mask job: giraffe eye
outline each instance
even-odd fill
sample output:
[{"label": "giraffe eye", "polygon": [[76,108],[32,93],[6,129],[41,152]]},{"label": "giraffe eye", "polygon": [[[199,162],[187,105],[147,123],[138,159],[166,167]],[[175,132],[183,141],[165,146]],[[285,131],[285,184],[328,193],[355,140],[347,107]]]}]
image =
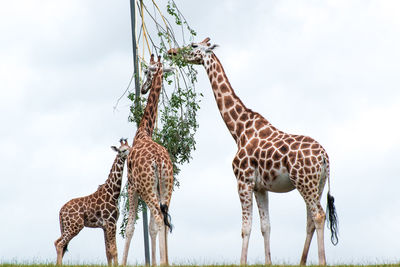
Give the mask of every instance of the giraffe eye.
[{"label": "giraffe eye", "polygon": [[191,46],[193,48],[197,48],[199,46],[196,44],[192,43]]}]

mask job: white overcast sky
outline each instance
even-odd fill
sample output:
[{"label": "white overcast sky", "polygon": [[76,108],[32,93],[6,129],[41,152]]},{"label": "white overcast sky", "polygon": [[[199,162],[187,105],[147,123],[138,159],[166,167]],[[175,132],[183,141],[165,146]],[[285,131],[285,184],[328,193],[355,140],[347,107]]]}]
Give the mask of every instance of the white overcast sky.
[{"label": "white overcast sky", "polygon": [[[328,233],[325,240],[328,263],[379,263],[399,261],[400,241],[399,155],[400,143],[400,3],[396,1],[227,1],[203,0],[199,1],[177,1],[178,6],[197,32],[199,41],[208,36],[221,47],[216,51],[237,94],[248,107],[260,113],[279,129],[291,133],[308,135],[319,141],[330,155],[332,192],[335,197],[340,223],[339,246],[331,245]],[[124,99],[114,112],[113,107],[129,81],[133,69],[130,24],[129,1],[28,0],[0,1],[0,121],[1,125],[0,152],[1,179],[0,208],[0,262],[55,262],[56,255],[53,243],[59,236],[58,212],[61,206],[70,199],[92,193],[106,179],[115,155],[109,146],[117,144],[120,137],[133,138],[136,130],[133,124],[128,123],[129,101]],[[220,116],[204,69],[199,65],[197,90],[204,94],[199,113],[200,127],[197,134],[197,149],[190,164],[183,166],[180,176],[181,187],[173,193],[170,211],[175,228],[169,239],[170,263],[239,263],[241,246],[241,211],[231,164],[236,146]],[[271,246],[273,263],[299,263],[304,242],[306,217],[304,202],[296,190],[285,194],[270,194]],[[70,244],[64,261],[71,263],[106,263],[102,230],[85,228]],[[249,263],[262,263],[264,259],[258,212],[254,207],[253,229],[249,249]],[[142,224],[138,221],[129,256],[129,263],[144,263]],[[318,263],[315,238],[309,256],[310,262]],[[121,260],[124,240],[118,235],[119,256]],[[165,0],[158,5],[165,7]]]}]

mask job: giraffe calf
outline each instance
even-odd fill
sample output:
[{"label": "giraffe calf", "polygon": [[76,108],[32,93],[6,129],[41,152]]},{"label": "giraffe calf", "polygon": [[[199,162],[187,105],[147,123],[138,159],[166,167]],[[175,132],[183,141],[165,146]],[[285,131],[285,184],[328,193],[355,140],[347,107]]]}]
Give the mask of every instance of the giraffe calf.
[{"label": "giraffe calf", "polygon": [[128,144],[126,139],[121,139],[119,148],[113,146],[111,147],[117,154],[109,174],[108,178],[104,184],[100,185],[96,192],[87,196],[73,199],[64,204],[60,211],[59,216],[61,233],[61,237],[54,242],[57,253],[57,264],[61,266],[63,256],[67,250],[68,242],[74,237],[85,227],[96,228],[102,228],[104,232],[107,262],[110,266],[114,260],[114,265],[118,265],[118,258],[116,242],[116,227],[119,214],[118,205],[118,199],[120,195],[123,171],[126,158],[129,153],[131,148]]}]

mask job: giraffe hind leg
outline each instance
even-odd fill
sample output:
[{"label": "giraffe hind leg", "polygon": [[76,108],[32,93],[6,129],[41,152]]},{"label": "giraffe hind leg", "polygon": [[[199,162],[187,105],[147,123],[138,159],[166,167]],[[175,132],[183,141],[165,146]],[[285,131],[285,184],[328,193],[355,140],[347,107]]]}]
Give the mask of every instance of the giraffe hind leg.
[{"label": "giraffe hind leg", "polygon": [[65,246],[60,245],[60,243],[62,239],[62,237],[58,238],[54,243],[54,244],[56,248],[58,254],[58,247],[62,248],[60,250],[62,256],[66,255],[65,254],[68,250],[68,244],[64,245]]},{"label": "giraffe hind leg", "polygon": [[300,265],[305,265],[306,263],[308,251],[314,231],[316,230],[317,234],[318,256],[319,261],[319,265],[326,265],[326,261],[324,241],[324,233],[325,217],[325,213],[319,201],[312,201],[310,202],[306,201],[307,207],[310,211],[310,216],[307,217],[307,234],[302,256],[301,260]]},{"label": "giraffe hind leg", "polygon": [[163,224],[162,220],[159,220],[157,224],[158,224],[160,234],[159,235],[159,240],[160,258],[160,265],[164,266],[168,266],[169,265],[168,260],[167,238],[167,227]]},{"label": "giraffe hind leg", "polygon": [[154,267],[155,266],[157,265],[156,260],[156,239],[158,232],[158,228],[155,222],[154,217],[152,214],[153,213],[150,213],[149,232],[150,232],[151,244],[151,263]]},{"label": "giraffe hind leg", "polygon": [[172,232],[173,226],[171,222],[171,217],[168,210],[173,188],[173,175],[172,170],[165,170],[162,173],[162,179],[161,186],[162,184],[160,195],[160,211],[163,216],[163,220],[164,224],[161,229],[160,236],[163,235],[162,241],[165,243],[163,245],[164,249],[165,260],[163,264],[168,265],[169,261],[168,256],[168,228],[170,233]]},{"label": "giraffe hind leg", "polygon": [[67,250],[68,245],[71,239],[75,237],[83,228],[83,222],[82,225],[75,228],[75,231],[68,232],[68,231],[63,232],[60,238],[55,241],[55,245],[57,253],[57,265],[61,265],[62,263],[62,259],[64,255]]},{"label": "giraffe hind leg", "polygon": [[318,250],[319,265],[326,265],[326,260],[324,242],[324,231],[325,219],[326,217],[324,212],[320,203],[317,203],[317,212],[313,214],[313,218],[315,225],[317,234]]},{"label": "giraffe hind leg", "polygon": [[[168,172],[167,168],[166,170],[162,169],[163,164],[157,164],[159,165],[155,165],[155,173],[156,185],[157,189],[156,189],[159,201],[159,207],[163,217],[164,224],[169,228],[170,232],[172,232],[171,216],[168,212],[169,206],[168,208],[170,198],[172,193],[172,189],[171,185],[173,184],[173,174]],[[167,185],[169,184],[170,186]]]},{"label": "giraffe hind leg", "polygon": [[[306,265],[307,260],[310,246],[316,228],[310,208],[306,205],[307,213],[307,218],[306,235],[306,239],[304,245],[303,251],[300,263],[300,265]],[[321,197],[325,184],[325,177],[321,177],[324,178],[319,181],[318,190],[318,200],[320,201]]]},{"label": "giraffe hind leg", "polygon": [[154,197],[155,198],[148,198],[146,202],[151,213],[151,216],[153,216],[157,228],[157,232],[159,232],[159,240],[160,260],[160,265],[168,265],[167,247],[166,236],[166,228],[164,222],[162,213],[159,206],[158,199]]},{"label": "giraffe hind leg", "polygon": [[[307,219],[307,234],[305,244],[301,261],[301,264],[305,264],[306,259],[308,254],[309,244],[312,238],[312,234],[314,233],[313,229],[315,229],[317,233],[318,255],[319,261],[319,265],[326,265],[325,249],[324,242],[324,233],[325,217],[325,213],[320,203],[320,198],[318,194],[318,188],[316,187],[310,190],[312,194],[306,194],[300,187],[299,191],[306,203],[307,208],[310,212],[310,216],[312,220],[312,223],[309,217]],[[314,224],[314,228],[312,225],[310,224]]]},{"label": "giraffe hind leg", "polygon": [[61,265],[62,263],[62,259],[64,255],[67,250],[67,245],[61,243],[62,239],[62,237],[59,237],[54,243],[56,250],[57,255],[57,259],[56,263],[57,265]]},{"label": "giraffe hind leg", "polygon": [[307,206],[307,219],[306,234],[306,238],[305,242],[301,259],[300,264],[301,265],[306,265],[306,263],[310,246],[315,230],[315,225],[309,208]]}]

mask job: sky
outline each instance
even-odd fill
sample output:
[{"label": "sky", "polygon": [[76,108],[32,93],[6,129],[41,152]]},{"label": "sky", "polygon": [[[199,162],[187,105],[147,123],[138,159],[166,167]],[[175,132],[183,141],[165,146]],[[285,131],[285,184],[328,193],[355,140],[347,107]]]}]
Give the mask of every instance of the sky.
[{"label": "sky", "polygon": [[[209,36],[219,47],[216,52],[236,93],[246,106],[261,114],[279,129],[289,133],[308,135],[319,141],[329,153],[331,168],[331,185],[339,218],[339,245],[330,244],[328,229],[325,237],[326,255],[328,264],[389,263],[399,262],[400,239],[400,199],[396,194],[399,187],[400,111],[400,3],[396,1],[339,0],[335,1],[220,1],[204,0],[200,2],[176,0],[177,5],[198,34],[198,42]],[[128,119],[130,102],[124,97],[115,110],[115,103],[125,90],[133,72],[129,1],[16,0],[0,2],[0,164],[1,168],[0,221],[0,262],[56,262],[56,253],[53,243],[59,236],[58,212],[63,204],[73,198],[88,195],[106,180],[115,155],[110,148],[122,137],[133,139],[136,128]],[[179,178],[181,185],[173,194],[170,209],[174,230],[169,237],[169,260],[174,264],[239,263],[241,247],[241,209],[231,163],[236,151],[236,145],[219,114],[206,73],[202,66],[197,66],[198,76],[197,91],[204,93],[198,117],[200,127],[196,135],[197,148],[190,163],[183,166]],[[276,264],[299,262],[305,238],[306,218],[305,204],[297,191],[282,194],[270,193],[271,243],[272,262]],[[106,263],[102,229],[85,229],[71,241],[64,261],[68,263]],[[263,244],[257,210],[254,206],[248,263],[264,263]],[[144,263],[142,220],[136,224],[128,260],[131,265]],[[318,263],[316,240],[314,236],[309,255],[309,263]],[[121,261],[124,241],[118,234],[117,243]],[[165,9],[166,1],[160,1],[159,6]],[[327,205],[323,194],[322,205]]]}]

